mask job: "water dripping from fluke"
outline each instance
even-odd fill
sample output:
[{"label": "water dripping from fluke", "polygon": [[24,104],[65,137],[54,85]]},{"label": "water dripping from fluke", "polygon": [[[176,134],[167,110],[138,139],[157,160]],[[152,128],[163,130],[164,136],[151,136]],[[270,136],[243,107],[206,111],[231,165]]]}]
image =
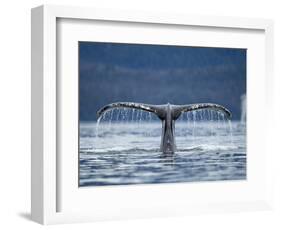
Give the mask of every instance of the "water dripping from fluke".
[{"label": "water dripping from fluke", "polygon": [[[119,102],[115,103],[109,104],[102,108],[97,112],[98,118],[96,126],[96,137],[99,138],[100,123],[104,120],[110,123],[108,132],[110,132],[112,120],[116,123],[124,123],[128,126],[130,119],[132,123],[137,123],[139,128],[143,121],[147,122],[152,120],[152,113],[162,121],[162,131],[160,147],[160,151],[166,154],[172,154],[176,151],[175,130],[175,124],[178,118],[180,122],[185,116],[188,124],[191,119],[193,123],[192,132],[192,140],[195,141],[197,130],[200,134],[200,122],[209,122],[211,127],[211,136],[215,135],[215,123],[220,123],[219,115],[223,114],[222,123],[225,119],[228,120],[229,130],[231,137],[231,143],[233,143],[232,130],[230,118],[232,113],[223,106],[217,104],[207,103],[196,104],[180,105],[167,104],[161,105],[153,105],[140,103],[126,102]],[[117,110],[115,118],[114,114],[114,110]],[[188,114],[191,114],[192,120]],[[180,116],[184,116],[180,120]],[[199,127],[197,129],[197,122]]]}]

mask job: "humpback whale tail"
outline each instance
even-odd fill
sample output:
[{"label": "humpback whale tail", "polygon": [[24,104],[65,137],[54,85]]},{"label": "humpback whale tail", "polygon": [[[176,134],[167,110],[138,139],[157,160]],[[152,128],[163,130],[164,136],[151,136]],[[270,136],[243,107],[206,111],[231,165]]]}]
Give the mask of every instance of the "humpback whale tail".
[{"label": "humpback whale tail", "polygon": [[210,109],[222,112],[226,115],[229,120],[231,116],[231,112],[221,105],[210,103],[189,104],[185,105],[174,105],[170,104],[160,105],[155,105],[139,103],[127,102],[118,102],[116,103],[108,104],[102,108],[97,112],[97,116],[100,117],[107,111],[116,108],[131,108],[138,109],[153,113],[157,115],[162,122],[162,132],[160,150],[161,151],[166,154],[171,154],[176,151],[175,138],[175,121],[179,118],[182,113],[196,110],[205,109]]}]

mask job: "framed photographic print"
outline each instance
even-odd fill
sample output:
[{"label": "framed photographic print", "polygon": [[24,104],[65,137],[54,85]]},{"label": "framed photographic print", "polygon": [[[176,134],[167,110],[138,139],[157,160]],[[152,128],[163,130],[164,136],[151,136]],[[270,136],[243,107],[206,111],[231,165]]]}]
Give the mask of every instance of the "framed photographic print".
[{"label": "framed photographic print", "polygon": [[[271,88],[273,80],[272,65],[273,54],[272,21],[263,19],[247,19],[224,17],[202,17],[126,11],[103,11],[96,9],[58,6],[42,6],[32,9],[32,219],[43,224],[189,214],[211,212],[267,209],[271,207],[271,156],[268,139],[271,125],[267,115],[272,106]],[[258,124],[262,132],[255,131]]]}]

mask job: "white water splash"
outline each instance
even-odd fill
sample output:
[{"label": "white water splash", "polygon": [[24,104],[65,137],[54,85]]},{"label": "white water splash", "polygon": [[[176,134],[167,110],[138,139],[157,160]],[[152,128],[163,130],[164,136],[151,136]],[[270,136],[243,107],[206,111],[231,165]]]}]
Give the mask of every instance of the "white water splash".
[{"label": "white water splash", "polygon": [[[214,141],[216,138],[216,136],[229,136],[229,141],[233,146],[233,141],[232,126],[231,121],[227,119],[225,115],[219,111],[204,109],[183,113],[175,123],[175,132],[176,140],[180,137],[184,137],[187,143],[191,142],[194,147],[197,143],[197,139],[201,138],[203,132],[208,132],[209,136],[207,137],[207,141],[211,143],[218,144]],[[96,124],[95,133],[96,138],[95,145],[101,140],[99,133],[115,135],[118,130],[112,130],[117,128],[115,124],[127,125],[127,133],[131,132],[136,133],[145,125],[157,123],[161,124],[161,122],[156,115],[149,112],[144,111],[136,109],[126,108],[115,108],[105,112],[98,120]],[[147,129],[144,133],[144,137],[151,137],[155,135],[151,129]],[[131,125],[129,124],[136,124],[137,128]],[[176,125],[178,124],[185,124],[184,126]]]}]

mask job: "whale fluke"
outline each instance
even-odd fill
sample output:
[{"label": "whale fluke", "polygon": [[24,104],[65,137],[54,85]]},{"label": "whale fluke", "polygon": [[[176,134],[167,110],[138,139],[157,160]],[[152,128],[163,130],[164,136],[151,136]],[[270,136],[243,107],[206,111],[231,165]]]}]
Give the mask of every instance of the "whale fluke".
[{"label": "whale fluke", "polygon": [[127,102],[115,102],[117,103],[112,103],[105,106],[98,110],[97,115],[98,117],[102,116],[102,114],[109,110],[116,108],[131,108],[143,110],[149,112],[151,112],[157,115],[160,119],[165,116],[165,105],[154,105],[141,103]]},{"label": "whale fluke", "polygon": [[174,119],[176,119],[184,112],[188,112],[196,110],[205,109],[210,109],[214,110],[219,111],[226,115],[229,120],[231,118],[231,114],[229,110],[222,106],[217,104],[209,103],[200,103],[198,104],[178,105],[175,105],[173,109],[173,113]]},{"label": "whale fluke", "polygon": [[210,103],[189,104],[185,105],[174,105],[170,104],[160,105],[155,105],[139,103],[129,102],[117,102],[115,103],[109,104],[98,110],[97,114],[98,118],[102,116],[106,111],[116,108],[131,108],[138,109],[153,113],[157,115],[160,120],[162,120],[162,132],[160,150],[165,154],[172,154],[176,151],[175,138],[175,121],[179,118],[182,113],[196,110],[205,109],[209,109],[219,111],[226,115],[229,120],[231,116],[230,111],[221,105]]}]

